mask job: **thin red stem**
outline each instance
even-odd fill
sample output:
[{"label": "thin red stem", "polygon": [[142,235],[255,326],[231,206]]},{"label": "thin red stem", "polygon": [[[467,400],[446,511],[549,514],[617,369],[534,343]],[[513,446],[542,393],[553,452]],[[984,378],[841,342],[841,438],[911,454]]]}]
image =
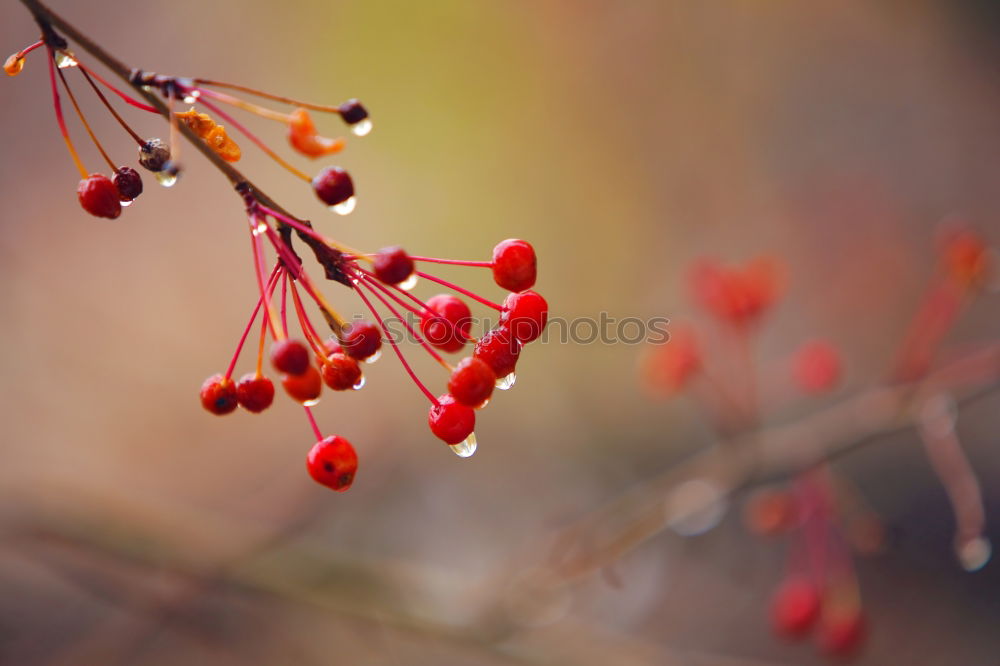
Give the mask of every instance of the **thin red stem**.
[{"label": "thin red stem", "polygon": [[51,87],[56,118],[62,135],[73,160],[83,179],[88,178],[88,173],[83,164],[69,136],[62,110],[56,80],[56,69],[53,49],[48,47],[49,55],[48,61]]},{"label": "thin red stem", "polygon": [[286,310],[287,302],[287,289],[288,285],[287,272],[282,273],[280,312],[281,320],[283,331],[285,336],[288,337],[287,309]]},{"label": "thin red stem", "polygon": [[[409,292],[400,288],[398,285],[389,285],[392,289],[401,294],[406,296],[419,305],[421,310],[433,316],[437,314],[428,308],[425,303]],[[379,285],[383,285],[382,284],[373,273],[359,266],[356,266],[355,270],[371,278],[374,278]],[[419,312],[414,313],[422,316]]]},{"label": "thin red stem", "polygon": [[96,94],[108,110],[131,137],[141,146],[145,144],[145,140],[137,134],[117,112],[103,93],[91,77],[87,70],[81,67],[77,67],[88,82]]},{"label": "thin red stem", "polygon": [[57,69],[56,71],[66,92],[70,99],[72,105],[89,136],[97,148],[102,157],[109,166],[112,172],[117,171],[117,166],[111,159],[97,138],[89,124],[66,78],[61,69]]},{"label": "thin red stem", "polygon": [[430,257],[410,256],[412,260],[432,263],[456,265],[479,267],[492,267],[494,262],[484,261],[474,261],[458,260],[434,258]]},{"label": "thin red stem", "polygon": [[322,432],[320,430],[310,407],[303,405],[306,414],[311,427],[314,433],[317,438],[317,441],[321,441],[323,438]]},{"label": "thin red stem", "polygon": [[327,355],[321,339],[317,333],[310,320],[301,301],[298,291],[293,280],[290,285],[293,302],[300,325],[307,340],[316,352],[321,358],[326,359]]},{"label": "thin red stem", "polygon": [[[358,271],[362,273],[361,278],[365,280],[370,284],[376,287],[386,295],[407,311],[419,317],[423,317],[424,313],[419,309],[409,304],[394,293],[385,285],[376,279],[374,279],[359,267]],[[435,313],[425,306],[421,308],[433,317]]]},{"label": "thin red stem", "polygon": [[281,330],[279,329],[277,320],[270,303],[270,298],[265,297],[262,263],[263,259],[263,249],[262,242],[256,230],[257,225],[261,222],[255,215],[249,219],[251,227],[251,240],[255,273],[261,298],[263,299],[266,314],[272,330],[272,334],[276,340],[283,339]]},{"label": "thin red stem", "polygon": [[127,103],[142,110],[154,113],[159,114],[156,108],[143,103],[133,98],[110,83],[97,73],[78,61],[78,68],[92,76],[103,85],[117,95]]},{"label": "thin red stem", "polygon": [[241,91],[253,95],[276,101],[294,106],[298,106],[313,110],[332,113],[340,113],[339,106],[321,105],[276,95],[241,85],[198,78],[194,82],[199,85],[207,85]]},{"label": "thin red stem", "polygon": [[[377,291],[373,289],[371,285],[374,281],[363,276],[358,286],[365,286],[374,294],[393,315],[402,322],[408,331],[425,349],[433,358],[446,368],[450,370],[450,365],[422,338],[396,309]],[[376,283],[376,286],[381,286]]]},{"label": "thin red stem", "polygon": [[452,283],[436,277],[419,271],[415,271],[416,275],[429,280],[435,282],[475,300],[482,304],[499,311],[503,310],[501,306],[478,295],[470,291]]},{"label": "thin red stem", "polygon": [[24,57],[32,51],[44,45],[44,40],[40,40],[19,51],[14,56],[19,59]]},{"label": "thin red stem", "polygon": [[[240,339],[234,354],[225,373],[225,378],[229,379],[232,375],[241,352],[250,331],[263,304],[263,298],[259,297]],[[275,265],[268,279],[268,293],[272,291],[278,273],[281,267],[280,263]],[[258,375],[260,371],[259,360],[258,360]]]}]

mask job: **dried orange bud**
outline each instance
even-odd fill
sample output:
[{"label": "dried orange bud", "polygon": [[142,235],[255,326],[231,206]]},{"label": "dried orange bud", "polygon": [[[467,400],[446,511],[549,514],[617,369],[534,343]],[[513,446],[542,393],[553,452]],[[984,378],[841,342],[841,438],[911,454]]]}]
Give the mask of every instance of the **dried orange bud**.
[{"label": "dried orange bud", "polygon": [[779,534],[791,528],[796,520],[797,509],[791,495],[783,491],[771,489],[764,489],[756,492],[749,500],[745,506],[744,513],[744,523],[751,532],[764,536]]},{"label": "dried orange bud", "polygon": [[332,139],[318,135],[316,128],[307,110],[303,108],[298,108],[291,113],[289,119],[289,141],[292,147],[303,155],[314,158],[336,153],[343,149],[345,142],[342,138]]},{"label": "dried orange bud", "polygon": [[23,69],[25,62],[24,56],[16,52],[7,58],[4,65],[4,70],[8,76],[17,76]]},{"label": "dried orange bud", "polygon": [[241,151],[239,147],[232,139],[227,136],[224,126],[218,125],[207,113],[200,113],[192,109],[186,112],[180,112],[175,114],[178,119],[182,121],[197,135],[205,141],[214,152],[227,162],[237,162],[241,156]]}]

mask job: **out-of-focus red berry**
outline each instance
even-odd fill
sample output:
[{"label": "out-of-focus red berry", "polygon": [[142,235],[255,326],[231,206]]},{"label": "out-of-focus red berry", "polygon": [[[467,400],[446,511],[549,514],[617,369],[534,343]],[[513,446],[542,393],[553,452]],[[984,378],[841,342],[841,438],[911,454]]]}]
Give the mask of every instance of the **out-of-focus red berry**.
[{"label": "out-of-focus red berry", "polygon": [[329,206],[335,206],[344,202],[351,198],[354,194],[353,182],[349,174],[342,168],[335,166],[329,166],[316,175],[312,181],[313,188],[318,198]]},{"label": "out-of-focus red berry", "polygon": [[119,193],[112,181],[102,174],[92,174],[79,182],[77,191],[80,204],[90,214],[99,217],[115,219],[121,215],[121,207]]},{"label": "out-of-focus red berry", "polygon": [[771,617],[774,630],[778,635],[790,638],[799,638],[812,628],[819,617],[821,609],[821,595],[815,584],[803,577],[792,577],[783,582],[776,592],[771,605]]},{"label": "out-of-focus red berry", "polygon": [[645,382],[651,391],[666,396],[672,396],[686,388],[688,384],[702,369],[702,359],[698,340],[693,330],[688,326],[682,324],[676,326],[665,343],[651,347],[648,356],[644,359],[642,369]]},{"label": "out-of-focus red berry", "polygon": [[307,455],[307,469],[310,475],[315,481],[336,491],[341,492],[346,491],[352,484],[356,474],[358,463],[357,454],[350,442],[341,436],[331,435],[316,443]]},{"label": "out-of-focus red berry", "polygon": [[513,292],[519,292],[530,288],[535,284],[537,271],[537,261],[533,247],[525,241],[517,239],[507,239],[498,244],[493,251],[493,273],[495,282],[501,287]]},{"label": "out-of-focus red berry", "polygon": [[838,384],[841,374],[841,362],[839,353],[833,345],[826,341],[818,340],[804,344],[795,354],[793,361],[793,373],[796,384],[804,391],[810,393],[821,393],[831,390]]},{"label": "out-of-focus red berry", "polygon": [[758,258],[741,267],[727,267],[705,259],[694,267],[691,277],[691,285],[696,302],[717,318],[737,326],[751,325],[774,304],[780,293],[780,269],[777,262],[768,258]]},{"label": "out-of-focus red berry", "polygon": [[311,355],[307,346],[301,341],[286,338],[282,340],[275,341],[271,347],[270,358],[275,369],[282,373],[293,375],[302,375],[310,366]]},{"label": "out-of-focus red berry", "polygon": [[470,407],[479,407],[491,396],[496,384],[496,376],[490,366],[483,360],[473,357],[466,357],[459,362],[452,373],[448,385],[449,393],[460,403]]},{"label": "out-of-focus red berry", "polygon": [[515,338],[522,343],[528,343],[538,338],[542,333],[547,322],[548,306],[544,298],[536,292],[531,290],[509,294],[503,301],[500,320],[502,325],[512,332]]},{"label": "out-of-focus red berry", "polygon": [[424,339],[431,345],[447,352],[455,352],[462,348],[468,341],[472,321],[470,309],[465,303],[455,296],[448,294],[440,294],[429,299],[426,303],[426,308],[437,316],[432,316],[426,312],[422,314],[420,326]]},{"label": "out-of-focus red berry", "polygon": [[475,425],[475,413],[472,408],[457,402],[453,396],[446,394],[438,398],[439,404],[431,406],[428,416],[428,422],[431,430],[435,436],[450,445],[462,442],[473,432]]},{"label": "out-of-focus red berry", "polygon": [[521,344],[516,340],[511,332],[505,328],[497,328],[488,332],[477,341],[473,353],[474,357],[484,361],[491,368],[498,379],[506,377],[514,371],[521,349]]},{"label": "out-of-focus red berry", "polygon": [[394,246],[395,247],[384,248],[377,253],[373,261],[373,271],[378,279],[387,284],[394,285],[405,281],[414,271],[414,262],[402,247]]},{"label": "out-of-focus red berry", "polygon": [[363,375],[360,366],[356,360],[342,353],[333,353],[322,366],[321,372],[323,380],[327,386],[334,390],[341,391],[352,389],[361,381]]},{"label": "out-of-focus red berry", "polygon": [[867,626],[864,616],[858,608],[824,614],[816,640],[821,650],[828,655],[840,657],[849,657],[857,653],[866,638],[867,632]]},{"label": "out-of-focus red berry", "polygon": [[200,392],[201,403],[206,410],[217,415],[225,415],[235,410],[238,402],[236,385],[231,378],[227,378],[220,374],[216,374],[207,378],[202,385]]},{"label": "out-of-focus red berry", "polygon": [[982,237],[970,229],[960,229],[949,234],[943,239],[941,250],[942,262],[946,273],[961,286],[967,288],[977,287],[985,281],[991,269],[991,258],[988,246]]},{"label": "out-of-focus red berry", "polygon": [[253,373],[248,373],[242,377],[237,384],[237,399],[240,406],[253,413],[261,412],[272,404],[275,391],[272,381],[266,377],[257,375]]},{"label": "out-of-focus red berry", "polygon": [[340,343],[344,354],[358,360],[365,360],[376,354],[380,350],[382,343],[382,329],[371,321],[355,321],[347,324],[342,333]]},{"label": "out-of-focus red berry", "polygon": [[301,403],[308,403],[317,400],[321,393],[323,382],[319,371],[313,366],[309,365],[304,373],[297,375],[286,374],[281,377],[282,384],[289,396]]},{"label": "out-of-focus red berry", "polygon": [[744,521],[747,528],[753,533],[766,536],[776,535],[785,532],[794,525],[797,516],[796,505],[790,493],[781,490],[769,489],[763,489],[755,492],[746,503],[744,511]]}]

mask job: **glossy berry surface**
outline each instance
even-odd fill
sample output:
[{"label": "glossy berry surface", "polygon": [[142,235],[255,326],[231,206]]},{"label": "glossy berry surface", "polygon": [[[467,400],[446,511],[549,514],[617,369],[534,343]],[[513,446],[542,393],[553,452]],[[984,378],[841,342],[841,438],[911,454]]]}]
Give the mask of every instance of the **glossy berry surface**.
[{"label": "glossy berry surface", "polygon": [[448,385],[449,392],[457,402],[470,407],[479,407],[491,396],[495,387],[496,377],[491,367],[483,360],[473,357],[467,357],[460,361],[451,375]]},{"label": "glossy berry surface", "polygon": [[341,492],[346,491],[352,484],[357,471],[358,459],[354,448],[348,440],[342,437],[333,435],[325,438],[314,445],[307,456],[307,468],[310,475],[315,481],[336,491]]},{"label": "glossy berry surface", "polygon": [[238,404],[236,383],[230,378],[226,378],[219,373],[206,379],[201,388],[200,393],[201,403],[206,410],[217,415],[225,415],[235,410]]},{"label": "glossy berry surface", "polygon": [[820,592],[812,582],[802,577],[796,577],[786,580],[778,589],[773,600],[771,610],[771,617],[774,630],[779,635],[791,638],[797,638],[806,633],[815,623],[819,617],[821,606]]},{"label": "glossy berry surface", "polygon": [[325,168],[313,178],[312,183],[313,188],[318,198],[329,206],[334,206],[342,203],[351,198],[354,194],[353,182],[350,176],[344,169],[334,166]]},{"label": "glossy berry surface", "polygon": [[289,339],[274,341],[270,351],[270,358],[274,368],[280,372],[292,375],[299,375],[305,372],[310,366],[311,355],[309,349],[301,341]]},{"label": "glossy berry surface", "polygon": [[472,408],[459,403],[450,395],[446,394],[438,398],[439,404],[430,406],[428,421],[431,430],[435,436],[450,445],[459,443],[466,439],[473,432],[475,425],[475,413]]},{"label": "glossy berry surface", "polygon": [[498,328],[490,331],[478,340],[474,348],[474,357],[481,359],[489,365],[498,379],[505,377],[514,371],[522,346],[506,328]]},{"label": "glossy berry surface", "polygon": [[816,640],[821,650],[828,655],[842,657],[848,657],[856,653],[864,641],[867,632],[867,628],[863,615],[859,612],[847,612],[845,613],[836,613],[829,617],[824,617]]},{"label": "glossy berry surface", "polygon": [[441,294],[431,298],[426,302],[426,306],[435,316],[426,313],[422,316],[420,325],[422,333],[426,341],[433,346],[448,352],[454,352],[460,349],[468,342],[472,320],[470,308],[461,300],[451,294]]},{"label": "glossy berry surface", "polygon": [[257,375],[252,372],[243,376],[237,384],[237,399],[240,406],[252,413],[259,413],[265,410],[272,404],[275,392],[272,381],[266,377]]},{"label": "glossy berry surface", "polygon": [[347,324],[339,341],[345,354],[357,360],[364,360],[374,355],[380,350],[382,343],[382,331],[377,325],[369,321],[358,321]]},{"label": "glossy berry surface", "polygon": [[394,285],[405,281],[414,272],[414,262],[406,252],[398,246],[381,249],[375,256],[373,263],[373,271],[378,279],[387,284]]},{"label": "glossy berry surface", "polygon": [[120,201],[125,202],[131,201],[138,197],[143,191],[143,185],[141,177],[137,171],[127,166],[122,166],[117,169],[113,178],[113,183],[117,189]]},{"label": "glossy berry surface", "polygon": [[367,118],[369,114],[363,105],[356,99],[350,99],[339,106],[338,111],[344,121],[349,124],[355,124]]},{"label": "glossy berry surface", "polygon": [[360,366],[356,360],[342,353],[335,353],[330,355],[326,362],[322,365],[321,374],[324,382],[329,388],[339,391],[353,389],[361,380],[363,375]]},{"label": "glossy berry surface", "polygon": [[537,271],[537,260],[533,247],[525,241],[517,239],[508,239],[498,244],[493,251],[493,274],[496,284],[503,288],[513,292],[519,292],[530,288],[535,284]]},{"label": "glossy berry surface", "polygon": [[509,294],[503,303],[500,320],[504,327],[511,331],[515,338],[524,344],[539,338],[547,322],[548,306],[544,298],[536,292],[530,291]]},{"label": "glossy berry surface", "polygon": [[80,204],[90,214],[99,217],[115,219],[121,214],[121,206],[118,191],[112,181],[102,174],[92,174],[79,182],[77,191]]},{"label": "glossy berry surface", "polygon": [[287,374],[282,376],[282,384],[289,396],[301,403],[305,403],[317,400],[321,393],[323,383],[319,371],[311,365],[307,367],[306,371],[298,375],[293,375]]}]

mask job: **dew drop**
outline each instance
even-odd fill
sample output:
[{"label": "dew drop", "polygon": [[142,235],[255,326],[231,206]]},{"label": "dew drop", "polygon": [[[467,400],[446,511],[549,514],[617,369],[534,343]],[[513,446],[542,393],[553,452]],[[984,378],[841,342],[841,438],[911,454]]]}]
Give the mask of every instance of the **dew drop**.
[{"label": "dew drop", "polygon": [[668,526],[680,536],[694,536],[707,532],[717,526],[724,516],[728,507],[728,503],[722,488],[715,483],[704,479],[692,479],[681,484],[674,489],[667,498],[665,506]]},{"label": "dew drop", "polygon": [[120,201],[120,205],[124,208],[129,206],[133,204],[135,200],[129,200],[127,201]]},{"label": "dew drop", "polygon": [[351,132],[358,137],[363,137],[369,134],[373,128],[372,120],[366,118],[351,126]]},{"label": "dew drop", "polygon": [[178,181],[178,175],[167,170],[156,171],[154,175],[157,181],[164,187],[170,188]]},{"label": "dew drop", "polygon": [[77,60],[69,53],[65,51],[56,51],[55,56],[55,61],[58,68],[62,69],[76,67],[78,64]]},{"label": "dew drop", "polygon": [[261,219],[251,233],[256,237],[266,233],[268,229],[267,223],[262,220]]},{"label": "dew drop", "polygon": [[198,91],[189,91],[183,99],[184,103],[191,105],[196,103],[199,98],[201,93]]},{"label": "dew drop", "polygon": [[303,406],[307,407],[311,407],[316,405],[320,402],[320,398],[318,396],[317,398],[305,401],[301,403]]},{"label": "dew drop", "polygon": [[991,560],[992,549],[991,542],[985,537],[980,536],[970,539],[956,545],[956,556],[962,567],[968,572],[974,572],[984,567]]},{"label": "dew drop", "polygon": [[401,289],[408,291],[413,289],[416,285],[418,281],[418,277],[415,271],[407,278],[396,286]]},{"label": "dew drop", "polygon": [[370,364],[374,363],[380,359],[382,354],[381,350],[379,350],[364,360],[365,363]]},{"label": "dew drop", "polygon": [[358,382],[353,385],[352,389],[355,390],[359,390],[364,387],[365,383],[366,383],[366,379],[364,375],[362,375]]},{"label": "dew drop", "polygon": [[356,208],[356,197],[352,196],[350,198],[336,205],[330,207],[331,210],[340,215],[348,215]]},{"label": "dew drop", "polygon": [[462,458],[467,458],[472,456],[477,450],[477,441],[475,433],[473,431],[466,439],[459,443],[448,446],[456,455]]},{"label": "dew drop", "polygon": [[507,390],[511,388],[514,384],[516,380],[516,376],[514,372],[511,373],[501,378],[498,378],[495,383],[495,388],[502,390]]}]

